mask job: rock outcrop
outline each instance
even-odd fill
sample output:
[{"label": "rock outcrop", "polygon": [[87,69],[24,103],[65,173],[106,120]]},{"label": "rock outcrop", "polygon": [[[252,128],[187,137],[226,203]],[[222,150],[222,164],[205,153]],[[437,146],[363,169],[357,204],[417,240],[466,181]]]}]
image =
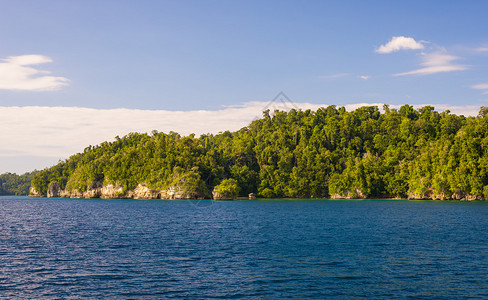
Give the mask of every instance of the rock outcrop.
[{"label": "rock outcrop", "polygon": [[167,199],[171,200],[186,199],[201,199],[205,196],[198,190],[191,189],[187,184],[183,185],[176,184],[167,189],[152,189],[147,187],[145,183],[139,183],[134,190],[130,190],[124,191],[123,186],[110,184],[104,185],[100,182],[93,182],[86,191],[80,191],[76,189],[70,191],[61,189],[59,184],[56,182],[51,182],[48,187],[47,195],[43,195],[37,191],[34,187],[31,187],[30,192],[30,197],[44,197],[77,198],[91,198],[114,199]]},{"label": "rock outcrop", "polygon": [[105,199],[115,199],[124,198],[125,193],[124,192],[123,187],[122,187],[118,185],[115,186],[111,184],[109,184],[102,187],[101,190],[100,198]]},{"label": "rock outcrop", "polygon": [[100,198],[101,196],[101,191],[103,186],[102,182],[98,181],[94,181],[90,186],[87,191],[83,192],[83,198]]},{"label": "rock outcrop", "polygon": [[214,200],[234,200],[238,197],[240,189],[237,180],[236,180],[232,178],[228,178],[230,179],[226,179],[222,180],[220,184],[214,187],[212,194]]},{"label": "rock outcrop", "polygon": [[236,197],[225,195],[223,195],[214,190],[212,193],[213,199],[216,200],[235,200],[236,198]]},{"label": "rock outcrop", "polygon": [[445,193],[434,194],[430,191],[424,194],[419,194],[411,193],[408,195],[408,199],[411,200],[450,200],[471,201],[475,201],[484,200],[483,196],[481,195],[469,194],[471,193],[456,192],[450,195],[446,195]]},{"label": "rock outcrop", "polygon": [[65,198],[85,198],[83,192],[80,192],[76,189],[70,192],[66,191]]},{"label": "rock outcrop", "polygon": [[29,193],[29,197],[44,197],[44,195],[43,195],[34,188],[35,187],[30,187]]},{"label": "rock outcrop", "polygon": [[483,200],[483,196],[481,195],[476,195],[467,193],[457,192],[451,195],[450,199],[454,200],[469,201]]},{"label": "rock outcrop", "polygon": [[330,198],[333,199],[366,199],[367,197],[361,190],[357,189],[356,189],[352,191],[347,190],[340,194],[338,193],[332,194]]},{"label": "rock outcrop", "polygon": [[[189,199],[201,199],[205,196],[196,185],[180,184],[177,183],[166,189],[152,189],[147,187],[145,183],[139,183],[134,190],[130,190],[124,191],[123,186],[110,184],[104,185],[100,182],[93,182],[86,191],[73,190],[69,191],[61,188],[58,182],[51,182],[48,186],[46,195],[42,194],[33,187],[30,188],[29,197],[39,197],[80,198],[124,199],[166,199],[170,200]],[[450,194],[441,193],[435,194],[430,190],[423,194],[416,194],[412,192],[408,195],[408,200],[450,200],[471,201],[488,200],[482,195],[477,195],[468,193],[458,192]],[[331,199],[364,199],[368,197],[360,190],[356,189],[352,191],[346,190],[341,193],[335,193],[330,196]],[[212,195],[214,200],[233,200],[237,199],[237,194],[234,190],[218,189],[217,187],[213,190]],[[255,199],[256,195],[250,192],[249,199]]]},{"label": "rock outcrop", "polygon": [[161,194],[160,190],[153,189],[149,189],[144,183],[139,183],[136,188],[132,191],[129,191],[127,196],[131,196],[127,198],[140,199],[142,200],[147,199],[159,199],[161,198]]},{"label": "rock outcrop", "polygon": [[58,182],[51,182],[48,187],[47,192],[47,197],[60,197],[61,195],[61,189]]},{"label": "rock outcrop", "polygon": [[160,198],[163,199],[175,200],[182,199],[199,199],[203,198],[203,196],[199,191],[195,190],[188,189],[184,187],[177,185],[175,185],[165,190],[161,190],[160,193]]}]

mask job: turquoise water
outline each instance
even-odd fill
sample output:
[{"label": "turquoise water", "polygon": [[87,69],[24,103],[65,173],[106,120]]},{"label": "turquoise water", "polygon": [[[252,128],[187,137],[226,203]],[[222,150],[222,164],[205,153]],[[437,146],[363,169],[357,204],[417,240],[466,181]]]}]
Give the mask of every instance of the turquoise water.
[{"label": "turquoise water", "polygon": [[239,201],[234,202],[41,199],[15,197],[0,197],[0,298],[7,298],[182,298],[191,299],[214,298],[253,298],[261,299],[284,298],[374,298],[379,299],[406,298],[488,298],[488,203],[413,201]]}]

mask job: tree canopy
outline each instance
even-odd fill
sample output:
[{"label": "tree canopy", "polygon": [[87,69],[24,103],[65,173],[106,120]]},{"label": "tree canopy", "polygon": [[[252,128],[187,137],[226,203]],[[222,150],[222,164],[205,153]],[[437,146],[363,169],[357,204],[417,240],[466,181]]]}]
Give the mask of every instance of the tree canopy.
[{"label": "tree canopy", "polygon": [[33,171],[20,175],[13,173],[8,173],[0,174],[0,195],[29,195],[29,189],[31,182],[34,177],[39,171]]}]

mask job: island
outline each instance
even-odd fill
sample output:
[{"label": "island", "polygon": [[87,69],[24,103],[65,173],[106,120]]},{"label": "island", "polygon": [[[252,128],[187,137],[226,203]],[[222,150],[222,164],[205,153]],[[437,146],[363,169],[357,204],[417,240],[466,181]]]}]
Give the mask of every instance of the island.
[{"label": "island", "polygon": [[488,200],[488,108],[482,106],[477,117],[468,117],[452,114],[448,110],[439,112],[429,105],[415,110],[412,105],[404,105],[396,110],[385,104],[381,110],[376,106],[365,106],[349,112],[344,108],[333,105],[315,110],[265,111],[261,117],[238,131],[213,134],[182,136],[174,132],[132,133],[95,146],[91,146],[61,162],[36,174],[31,183],[30,196],[79,198],[185,199],[213,198],[217,200],[230,200],[244,197],[281,198],[330,198],[334,199],[395,198],[451,200]]}]

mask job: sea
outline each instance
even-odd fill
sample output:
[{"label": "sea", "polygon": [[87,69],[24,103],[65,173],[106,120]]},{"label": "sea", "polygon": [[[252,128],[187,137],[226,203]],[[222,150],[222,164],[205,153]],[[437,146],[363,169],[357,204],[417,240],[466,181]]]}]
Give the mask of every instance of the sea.
[{"label": "sea", "polygon": [[488,202],[380,200],[260,200],[210,201],[65,199],[14,197],[0,197],[0,299],[165,299],[175,298],[192,299],[350,299],[488,299]]}]

